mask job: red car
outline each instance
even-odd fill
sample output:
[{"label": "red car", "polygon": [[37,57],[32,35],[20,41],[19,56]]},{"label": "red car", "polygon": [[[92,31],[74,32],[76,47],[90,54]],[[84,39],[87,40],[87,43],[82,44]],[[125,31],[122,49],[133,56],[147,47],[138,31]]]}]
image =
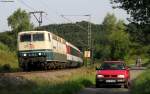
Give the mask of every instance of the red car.
[{"label": "red car", "polygon": [[129,87],[130,75],[129,68],[127,67],[123,61],[104,61],[104,63],[102,63],[100,67],[96,68],[96,87],[101,87],[105,85],[119,85],[124,87],[127,88]]}]

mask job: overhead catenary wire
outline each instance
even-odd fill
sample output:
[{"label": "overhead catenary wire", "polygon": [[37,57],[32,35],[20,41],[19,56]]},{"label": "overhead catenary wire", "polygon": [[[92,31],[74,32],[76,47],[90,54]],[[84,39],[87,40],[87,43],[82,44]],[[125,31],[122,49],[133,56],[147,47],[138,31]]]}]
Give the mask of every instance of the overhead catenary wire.
[{"label": "overhead catenary wire", "polygon": [[[23,1],[23,0],[17,0],[29,9],[34,11],[37,11],[32,7]],[[57,15],[60,17],[72,23],[75,23],[73,21],[65,17],[64,15],[61,15],[58,12],[55,12],[53,11]],[[75,24],[77,26],[86,31],[87,31],[87,29],[80,25],[77,24]],[[46,6],[49,6],[45,3],[43,2],[40,3],[43,4],[43,7],[45,7],[45,9],[47,9],[47,7]],[[47,20],[50,20],[50,18],[49,17],[47,17],[48,14],[46,13],[46,18]],[[74,16],[81,16],[81,15],[74,15]],[[67,15],[67,16],[73,16],[73,15]],[[89,15],[84,15],[84,16],[89,16]],[[51,21],[52,21],[52,20]]]},{"label": "overhead catenary wire", "polygon": [[29,9],[35,11],[35,9],[29,5],[27,4],[22,0],[16,0],[25,6]]},{"label": "overhead catenary wire", "polygon": [[[60,17],[72,23],[74,23],[73,21],[67,18],[63,15],[59,15],[59,13],[57,12],[54,13],[56,14]],[[79,27],[85,31],[88,31],[87,28],[84,27],[80,25],[75,23],[76,24],[75,25]],[[28,7],[30,9],[35,9],[29,6],[29,5],[24,2],[21,2]],[[45,5],[43,5],[45,8],[46,9],[48,8],[46,6],[48,5],[44,3],[40,3]],[[51,20],[47,17],[46,15],[46,19],[49,20]],[[81,15],[83,16],[89,16],[91,15]],[[74,15],[75,16],[82,16],[80,15]],[[74,16],[72,15],[70,15],[70,16]],[[67,16],[69,16],[68,14]],[[89,26],[88,27],[89,29]]]},{"label": "overhead catenary wire", "polygon": [[[40,3],[44,8],[45,10],[55,14],[58,15],[56,16],[62,18],[58,12],[55,10],[54,12],[54,9],[47,7],[50,5],[47,5],[47,3],[41,1]],[[53,20],[49,18],[51,17],[48,17],[49,15],[48,13],[46,16],[46,20],[47,19],[51,21],[54,23],[57,23],[54,21],[52,21]],[[63,17],[63,19],[64,19],[64,18]],[[48,15],[48,16],[47,16],[47,15]]]},{"label": "overhead catenary wire", "polygon": [[[23,0],[17,0],[29,9],[31,10],[36,11],[35,9],[23,1]],[[67,18],[64,15],[60,15],[58,12],[53,12],[56,14],[60,17],[72,23],[74,23],[73,21]],[[87,29],[80,25],[77,24],[74,24],[84,30],[87,31]],[[45,9],[47,9],[47,7],[44,6],[48,6],[46,3],[43,2],[40,3],[43,4],[43,7],[45,7]],[[46,13],[46,18],[47,20],[50,20],[50,18],[49,17],[47,17],[48,14]],[[67,15],[67,16],[81,16],[81,15]],[[89,16],[89,15],[84,15],[84,16]],[[52,20],[51,20],[52,21]]]},{"label": "overhead catenary wire", "polygon": [[[88,23],[88,29],[80,25],[75,23],[76,27],[77,26],[85,31],[88,31],[88,41],[89,49],[91,49],[91,45],[90,47],[91,43],[91,22],[90,24],[91,19],[91,15],[90,14],[84,15],[61,15],[57,12],[54,13],[60,16],[58,17],[60,17],[68,21],[69,22],[74,23],[73,21],[65,17],[66,16],[88,16],[89,18],[89,23],[88,21],[89,25]],[[47,4],[43,2],[40,3],[45,5],[43,5],[44,7],[47,6]],[[47,9],[47,8],[46,7],[46,9]]]},{"label": "overhead catenary wire", "polygon": [[[38,11],[36,9],[32,7],[28,4],[23,1],[24,0],[18,0],[19,2],[29,9],[31,10],[29,11]],[[55,22],[50,19],[50,17],[47,17],[48,13],[46,11],[45,13],[45,17],[43,18],[48,19],[46,21],[54,22],[55,24]],[[43,6],[45,7],[44,4]],[[40,2],[40,4],[41,4],[41,3]],[[46,9],[47,9],[47,8],[46,7]]]},{"label": "overhead catenary wire", "polygon": [[[64,15],[61,15],[61,14],[56,11],[53,10],[53,9],[49,9],[59,17],[66,20],[71,23],[75,23],[73,21],[68,19],[69,18],[64,17]],[[43,2],[39,3],[44,7],[45,7],[46,10],[48,6],[47,3]],[[65,15],[66,16],[80,16],[81,18],[81,15]],[[83,15],[86,16],[90,16],[88,15]],[[81,26],[81,28],[85,28],[83,27]]]},{"label": "overhead catenary wire", "polygon": [[[73,21],[67,18],[63,15],[61,15],[61,17],[70,22],[73,23]],[[76,24],[75,25],[77,26],[86,31],[87,31],[87,29],[80,25]]]},{"label": "overhead catenary wire", "polygon": [[[50,10],[47,10],[47,7],[50,6],[46,4],[48,3],[43,2],[39,3],[48,11]],[[60,14],[55,10],[54,12],[54,9],[50,8],[52,9],[49,8],[52,12],[59,16]]]},{"label": "overhead catenary wire", "polygon": [[[75,23],[76,26],[80,27],[81,29],[83,29],[84,31],[88,31],[88,46],[89,46],[89,50],[91,50],[92,49],[91,43],[92,44],[92,40],[91,40],[91,23],[90,23],[90,20],[91,20],[91,15],[82,15],[82,16],[89,16],[90,19],[89,21],[88,29],[80,25]],[[81,16],[81,15],[60,15],[58,12],[55,12],[53,11],[56,15],[58,15],[58,17],[60,17],[72,23],[74,23],[73,21],[65,17],[65,16]],[[36,11],[34,8],[27,4],[23,0],[17,0],[24,5],[29,9]],[[47,10],[48,5],[46,3],[42,2],[40,4],[44,4],[42,5]],[[45,16],[45,19],[50,20],[50,18],[49,17],[47,17],[47,15]],[[47,7],[46,6],[47,6]],[[48,11],[49,11],[49,10]],[[47,14],[47,13],[46,14]]]},{"label": "overhead catenary wire", "polygon": [[0,0],[0,2],[15,2],[12,0]]}]

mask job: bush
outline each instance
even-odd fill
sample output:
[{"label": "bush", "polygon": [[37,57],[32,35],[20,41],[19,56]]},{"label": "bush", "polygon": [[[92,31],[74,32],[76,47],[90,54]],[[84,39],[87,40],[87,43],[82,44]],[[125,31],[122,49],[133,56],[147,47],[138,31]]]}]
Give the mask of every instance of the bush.
[{"label": "bush", "polygon": [[150,94],[150,73],[149,75],[150,71],[150,70],[148,70],[145,72],[136,79],[131,90],[131,94]]},{"label": "bush", "polygon": [[7,46],[0,42],[0,51],[9,51],[9,50],[8,46]]},{"label": "bush", "polygon": [[11,66],[8,64],[4,64],[2,68],[4,72],[5,71],[6,72],[7,71],[8,73],[11,69]]},{"label": "bush", "polygon": [[0,43],[1,41],[0,46],[2,42],[4,44],[6,45],[7,45],[7,46],[11,51],[16,50],[17,46],[16,48],[17,42],[16,36],[15,38],[13,34],[14,33],[8,32],[4,32],[0,33]]},{"label": "bush", "polygon": [[11,71],[13,71],[17,69],[18,71],[18,66],[16,53],[12,51],[9,51],[11,50],[7,47],[9,46],[7,46],[2,43],[0,43],[0,65],[1,63],[0,68],[0,72],[3,72],[8,71],[6,72]]},{"label": "bush", "polygon": [[111,51],[110,54],[111,59],[116,59],[114,60],[119,59],[126,59],[124,58],[128,55],[129,49],[129,43],[130,43],[129,39],[129,35],[126,33],[122,31],[115,31],[117,32],[113,32],[110,36],[109,41],[110,39],[110,48],[111,46],[110,51]]}]

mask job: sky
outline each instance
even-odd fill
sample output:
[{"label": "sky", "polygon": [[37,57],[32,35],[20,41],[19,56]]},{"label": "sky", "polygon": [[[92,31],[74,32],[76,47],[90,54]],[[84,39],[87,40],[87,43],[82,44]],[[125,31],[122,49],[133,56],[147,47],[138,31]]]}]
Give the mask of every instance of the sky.
[{"label": "sky", "polygon": [[[13,12],[19,8],[26,10],[28,12],[38,11],[42,11],[46,12],[43,15],[43,21],[42,25],[53,24],[57,24],[74,22],[79,21],[86,20],[84,21],[90,21],[93,23],[97,24],[101,24],[103,21],[103,20],[107,13],[114,13],[117,18],[120,19],[124,20],[127,24],[128,21],[125,19],[129,17],[129,15],[127,15],[126,11],[125,11],[121,9],[112,9],[112,5],[110,4],[110,0],[12,0],[15,2],[0,2],[0,32],[2,32],[7,30],[11,30],[7,23],[7,19]],[[38,26],[38,24],[35,18],[31,14],[31,22],[35,25],[33,26]],[[89,20],[89,16],[83,16],[85,15],[91,15],[91,19]],[[66,15],[63,17],[67,18],[65,20],[61,15]],[[1,1],[3,0],[0,0]],[[68,16],[69,15],[71,16]],[[69,20],[66,20],[67,19]]]}]

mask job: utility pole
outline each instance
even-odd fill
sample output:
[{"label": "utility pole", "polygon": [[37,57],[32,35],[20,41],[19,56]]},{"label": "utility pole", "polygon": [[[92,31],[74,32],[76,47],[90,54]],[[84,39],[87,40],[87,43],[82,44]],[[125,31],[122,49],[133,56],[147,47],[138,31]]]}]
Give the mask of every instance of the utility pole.
[{"label": "utility pole", "polygon": [[91,27],[91,15],[90,14],[86,15],[62,15],[60,16],[67,20],[71,22],[73,22],[65,17],[66,16],[84,16],[89,17],[88,22],[88,29],[85,28],[80,25],[77,24],[77,26],[86,31],[88,31],[88,37],[87,35],[88,39],[88,49],[89,51],[92,47],[92,40],[91,36],[92,38]]},{"label": "utility pole", "polygon": [[[35,12],[30,12],[30,14],[34,14],[33,15],[39,24],[39,28],[40,27],[43,21],[42,16],[43,18],[43,13],[46,13],[43,11],[33,11]],[[38,14],[40,16],[35,15]]]},{"label": "utility pole", "polygon": [[88,47],[85,52],[85,58],[89,59],[90,65],[93,61],[93,48],[92,44],[93,44],[92,40],[92,36],[91,25],[91,15],[90,14],[86,15],[62,15],[60,16],[67,20],[71,22],[73,22],[65,17],[66,16],[82,16],[89,17],[88,22],[88,29],[85,28],[80,25],[76,24],[77,26],[86,31],[88,31],[88,35],[87,33],[88,37],[87,35],[88,41],[88,45],[87,43]]},{"label": "utility pole", "polygon": [[92,37],[91,24],[91,15],[84,15],[89,17],[88,28],[88,48],[90,55],[90,62],[93,63],[93,46]]},{"label": "utility pole", "polygon": [[88,49],[91,50],[92,46],[92,40],[91,35],[92,37],[91,30],[91,25],[90,21],[91,19],[91,15],[87,15],[85,16],[89,16],[88,29]]}]

